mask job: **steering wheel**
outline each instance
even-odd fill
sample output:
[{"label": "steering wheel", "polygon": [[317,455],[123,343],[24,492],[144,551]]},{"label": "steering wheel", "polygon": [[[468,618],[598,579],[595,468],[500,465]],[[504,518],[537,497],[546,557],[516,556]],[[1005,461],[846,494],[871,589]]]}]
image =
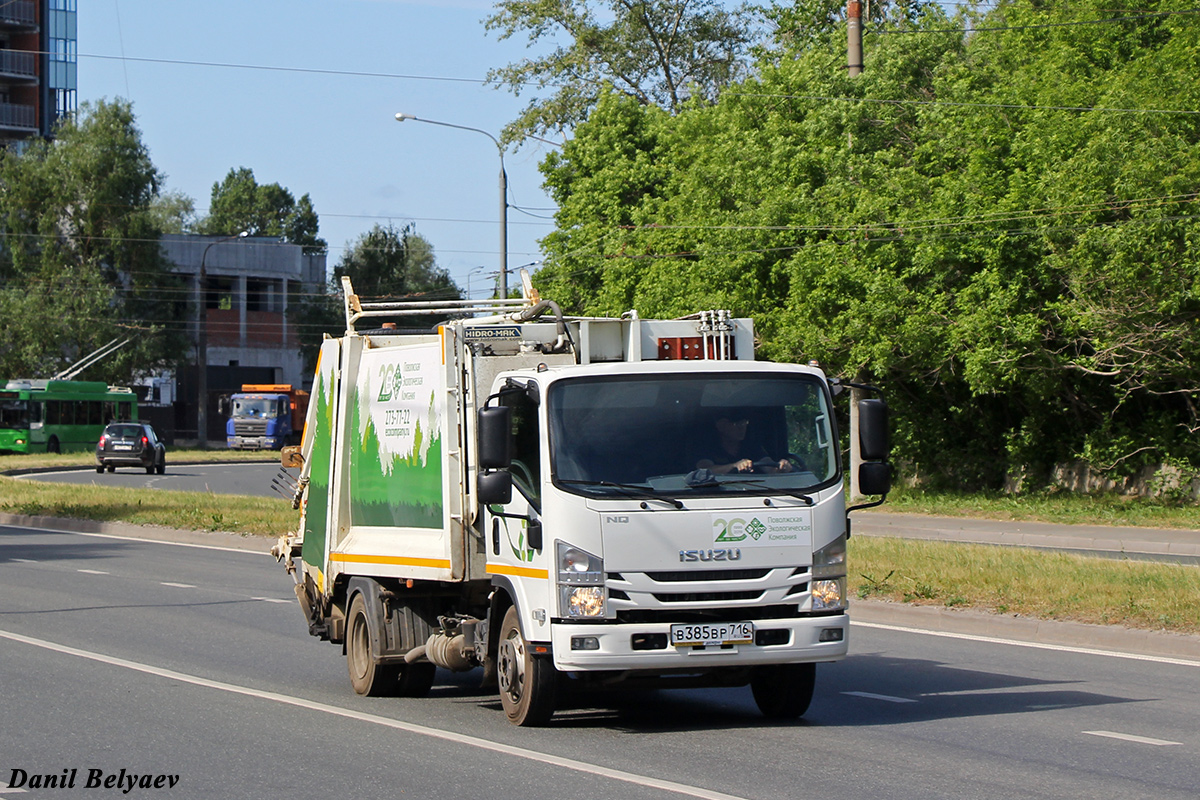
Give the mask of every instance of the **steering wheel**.
[{"label": "steering wheel", "polygon": [[802,472],[810,471],[805,462],[800,456],[790,452],[785,454],[785,458],[794,465],[795,471]]}]

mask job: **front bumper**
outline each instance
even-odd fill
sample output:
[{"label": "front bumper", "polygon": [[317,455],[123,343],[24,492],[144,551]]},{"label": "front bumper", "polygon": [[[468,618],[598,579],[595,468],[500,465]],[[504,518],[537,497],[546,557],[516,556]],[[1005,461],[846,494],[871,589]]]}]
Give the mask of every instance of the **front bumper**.
[{"label": "front bumper", "polygon": [[[786,643],[765,645],[750,644],[701,648],[667,646],[663,649],[633,649],[633,637],[657,634],[669,637],[670,623],[584,624],[553,623],[551,630],[552,651],[556,668],[568,672],[610,670],[701,670],[724,667],[834,661],[845,657],[848,649],[849,616],[843,613],[829,616],[755,620],[755,631],[787,631]],[[596,637],[598,649],[572,650],[572,639],[576,637]],[[822,631],[828,639],[836,629],[836,641],[821,641]]]},{"label": "front bumper", "polygon": [[230,449],[278,449],[281,445],[280,440],[274,437],[253,437],[235,436],[233,437],[227,437],[227,447]]}]

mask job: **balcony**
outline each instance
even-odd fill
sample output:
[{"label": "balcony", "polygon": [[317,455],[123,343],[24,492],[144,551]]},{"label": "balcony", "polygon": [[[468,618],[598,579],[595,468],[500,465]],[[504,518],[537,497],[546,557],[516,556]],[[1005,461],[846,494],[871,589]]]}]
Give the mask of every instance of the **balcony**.
[{"label": "balcony", "polygon": [[0,131],[27,133],[37,133],[36,111],[34,106],[5,103],[0,103]]},{"label": "balcony", "polygon": [[36,82],[37,78],[36,69],[36,57],[34,53],[12,50],[0,50],[0,79],[7,79],[11,81],[28,82]]},{"label": "balcony", "polygon": [[20,30],[37,30],[36,11],[34,0],[9,0],[5,2],[0,2],[0,28]]}]

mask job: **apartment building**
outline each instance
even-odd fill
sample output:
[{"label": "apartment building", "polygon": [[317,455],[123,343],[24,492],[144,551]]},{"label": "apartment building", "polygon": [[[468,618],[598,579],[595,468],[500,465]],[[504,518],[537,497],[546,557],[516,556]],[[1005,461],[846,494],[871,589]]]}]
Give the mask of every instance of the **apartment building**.
[{"label": "apartment building", "polygon": [[77,107],[77,0],[0,0],[0,146],[12,146],[33,136],[50,137],[59,120],[74,113]]}]

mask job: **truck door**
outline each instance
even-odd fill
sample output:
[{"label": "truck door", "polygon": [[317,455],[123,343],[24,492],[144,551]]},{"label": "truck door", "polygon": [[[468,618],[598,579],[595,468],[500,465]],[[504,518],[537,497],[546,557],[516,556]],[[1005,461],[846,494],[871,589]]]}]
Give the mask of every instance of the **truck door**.
[{"label": "truck door", "polygon": [[489,523],[490,541],[487,570],[490,574],[508,579],[515,600],[524,614],[533,607],[547,608],[549,581],[547,549],[542,541],[541,531],[542,479],[547,450],[536,392],[510,392],[502,395],[498,403],[510,408],[512,415],[512,461],[510,469],[514,491],[510,502],[502,507],[492,506]]}]

